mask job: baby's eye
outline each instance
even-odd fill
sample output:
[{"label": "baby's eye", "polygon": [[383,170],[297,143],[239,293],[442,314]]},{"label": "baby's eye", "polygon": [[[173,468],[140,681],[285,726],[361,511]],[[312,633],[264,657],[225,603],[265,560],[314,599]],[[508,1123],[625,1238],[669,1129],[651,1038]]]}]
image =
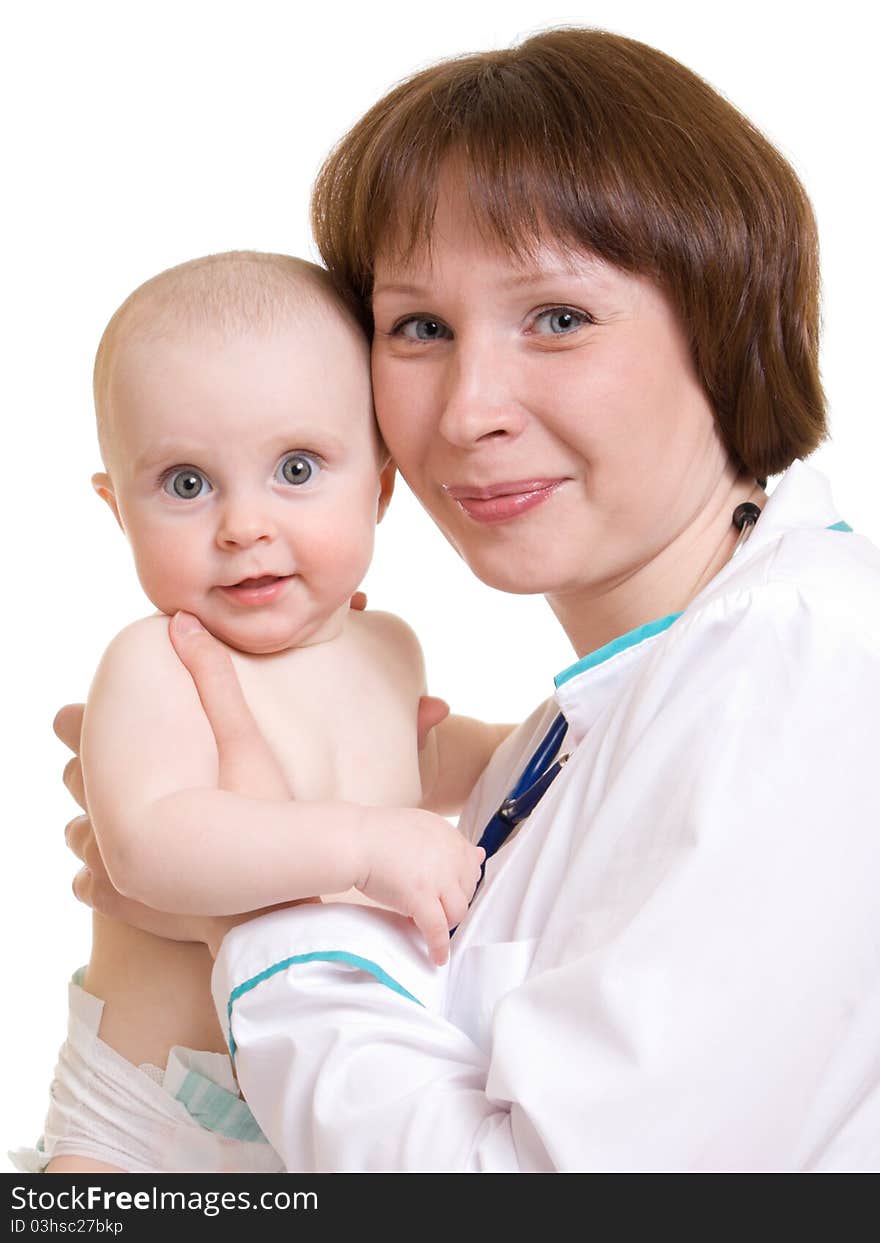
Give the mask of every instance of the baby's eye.
[{"label": "baby's eye", "polygon": [[177,498],[186,500],[195,498],[206,492],[212,491],[211,485],[204,474],[196,468],[184,467],[175,469],[168,473],[163,480],[163,490],[168,494]]},{"label": "baby's eye", "polygon": [[533,330],[540,335],[565,335],[570,334],[586,324],[592,322],[587,314],[570,307],[560,306],[549,308],[538,313],[533,322]]},{"label": "baby's eye", "polygon": [[441,321],[428,316],[412,316],[398,322],[392,329],[391,335],[401,337],[407,340],[425,342],[451,338],[452,334],[450,329]]},{"label": "baby's eye", "polygon": [[320,468],[317,459],[311,455],[300,452],[295,452],[287,455],[282,459],[276,471],[276,478],[281,482],[295,486],[301,485],[307,482]]}]

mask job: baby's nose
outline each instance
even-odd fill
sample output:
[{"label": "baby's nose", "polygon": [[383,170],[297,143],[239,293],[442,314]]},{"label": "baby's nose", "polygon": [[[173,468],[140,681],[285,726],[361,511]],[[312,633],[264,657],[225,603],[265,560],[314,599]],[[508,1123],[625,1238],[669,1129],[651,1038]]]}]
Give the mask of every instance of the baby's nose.
[{"label": "baby's nose", "polygon": [[276,535],[276,529],[266,506],[243,500],[229,501],[224,507],[217,533],[217,544],[224,549],[248,547],[261,541],[270,541]]}]

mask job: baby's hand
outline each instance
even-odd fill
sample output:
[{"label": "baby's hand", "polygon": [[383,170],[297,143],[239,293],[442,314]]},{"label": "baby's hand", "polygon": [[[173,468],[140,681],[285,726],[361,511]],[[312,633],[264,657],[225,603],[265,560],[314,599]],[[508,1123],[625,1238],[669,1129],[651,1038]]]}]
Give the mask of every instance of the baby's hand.
[{"label": "baby's hand", "polygon": [[372,900],[412,918],[426,939],[433,961],[440,966],[447,961],[449,948],[449,931],[463,919],[479,879],[485,851],[472,845],[442,817],[422,809],[368,808],[359,844],[363,866],[355,887]]}]

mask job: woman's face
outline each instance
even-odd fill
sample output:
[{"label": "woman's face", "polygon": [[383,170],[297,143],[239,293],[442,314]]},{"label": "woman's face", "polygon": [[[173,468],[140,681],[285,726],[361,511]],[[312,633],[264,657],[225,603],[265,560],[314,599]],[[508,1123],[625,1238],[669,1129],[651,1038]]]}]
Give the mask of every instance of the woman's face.
[{"label": "woman's face", "polygon": [[578,593],[594,598],[628,579],[673,541],[684,542],[729,466],[709,402],[696,376],[683,331],[664,294],[651,280],[623,272],[585,252],[572,255],[548,242],[528,261],[518,261],[481,233],[454,184],[440,197],[431,245],[405,264],[384,258],[377,263],[374,298],[373,386],[378,418],[387,445],[410,486],[454,547],[482,580],[505,591],[562,597]]}]

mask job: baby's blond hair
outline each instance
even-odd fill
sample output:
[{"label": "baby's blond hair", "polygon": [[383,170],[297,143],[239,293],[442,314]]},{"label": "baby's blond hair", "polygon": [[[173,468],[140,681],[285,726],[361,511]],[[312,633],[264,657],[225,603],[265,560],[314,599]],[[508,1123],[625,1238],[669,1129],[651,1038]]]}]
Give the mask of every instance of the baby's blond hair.
[{"label": "baby's blond hair", "polygon": [[93,387],[99,444],[103,461],[107,466],[112,435],[110,391],[114,367],[123,349],[134,341],[156,340],[185,328],[209,330],[224,336],[250,329],[272,330],[288,313],[299,313],[305,308],[323,307],[339,313],[360,332],[359,322],[323,267],[294,256],[252,251],[230,251],[197,258],[168,269],[144,282],[128,296],[110,319],[99,343],[94,366]]}]

